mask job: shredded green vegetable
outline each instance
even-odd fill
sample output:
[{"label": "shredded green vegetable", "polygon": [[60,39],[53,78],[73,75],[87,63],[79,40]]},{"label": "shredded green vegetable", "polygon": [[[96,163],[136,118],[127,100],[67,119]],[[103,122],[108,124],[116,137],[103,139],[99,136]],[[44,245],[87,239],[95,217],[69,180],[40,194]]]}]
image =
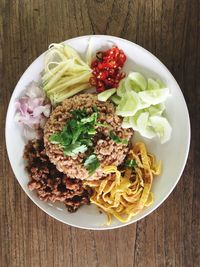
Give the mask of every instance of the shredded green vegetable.
[{"label": "shredded green vegetable", "polygon": [[[77,52],[73,48],[68,45],[64,44],[52,44],[47,52],[45,56],[45,63],[44,72],[42,76],[43,88],[47,96],[51,101],[53,105],[61,102],[65,99],[70,97],[86,89],[90,88],[89,80],[92,71],[89,65],[83,61]],[[91,57],[91,53],[90,51],[88,57],[92,58]],[[88,49],[92,50],[91,49],[90,45]]]}]

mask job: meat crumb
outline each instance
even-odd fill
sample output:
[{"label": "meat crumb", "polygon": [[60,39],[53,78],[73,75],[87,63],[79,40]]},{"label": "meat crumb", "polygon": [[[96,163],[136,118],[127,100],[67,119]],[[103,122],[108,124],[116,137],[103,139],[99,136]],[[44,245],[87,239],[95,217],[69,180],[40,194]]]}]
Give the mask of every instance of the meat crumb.
[{"label": "meat crumb", "polygon": [[28,172],[31,181],[27,184],[30,191],[36,190],[38,196],[40,200],[53,202],[58,201],[63,202],[66,206],[69,212],[74,212],[82,205],[91,203],[89,199],[91,192],[88,188],[84,188],[81,180],[68,178],[67,175],[57,170],[55,165],[51,163],[46,153],[44,146],[43,139],[38,140],[34,139],[29,141],[25,147],[24,152],[24,158],[27,162],[26,168]]}]

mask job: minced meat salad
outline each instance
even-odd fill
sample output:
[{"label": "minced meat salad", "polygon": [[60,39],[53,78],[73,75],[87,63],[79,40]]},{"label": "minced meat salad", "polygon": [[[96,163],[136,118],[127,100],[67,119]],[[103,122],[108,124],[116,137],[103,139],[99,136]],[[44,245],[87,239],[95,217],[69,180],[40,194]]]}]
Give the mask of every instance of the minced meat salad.
[{"label": "minced meat salad", "polygon": [[44,201],[49,201],[53,202],[58,201],[65,203],[66,206],[70,212],[76,211],[81,205],[85,204],[89,204],[89,190],[83,188],[82,181],[78,179],[71,179],[67,177],[67,175],[57,170],[55,165],[50,162],[48,157],[46,154],[42,138],[41,140],[32,140],[25,146],[24,155],[25,160],[27,160],[27,170],[29,174],[31,180],[28,185],[30,190],[36,190],[39,198]]},{"label": "minced meat salad", "polygon": [[30,190],[36,190],[38,195],[41,200],[54,202],[59,201],[64,202],[70,212],[76,211],[82,204],[88,204],[90,197],[90,190],[83,186],[83,180],[97,180],[102,178],[106,175],[103,171],[104,167],[109,165],[118,166],[122,164],[129,150],[130,140],[133,134],[133,130],[129,129],[124,129],[121,127],[122,119],[116,115],[114,105],[110,102],[99,102],[95,94],[80,94],[64,101],[61,105],[57,106],[52,112],[44,127],[44,135],[43,139],[29,141],[25,148],[24,157],[27,161],[27,170],[31,180],[28,185]]},{"label": "minced meat salad", "polygon": [[[81,94],[65,100],[61,105],[55,108],[45,126],[44,131],[44,142],[47,154],[51,162],[56,165],[57,169],[72,178],[87,179],[93,180],[102,178],[103,172],[102,170],[104,166],[111,165],[117,166],[121,164],[126,156],[128,151],[128,145],[134,131],[130,129],[124,129],[121,127],[122,119],[118,116],[115,113],[114,105],[109,102],[102,102],[98,101],[97,96],[93,94]],[[94,170],[90,168],[91,164],[95,165]]]}]

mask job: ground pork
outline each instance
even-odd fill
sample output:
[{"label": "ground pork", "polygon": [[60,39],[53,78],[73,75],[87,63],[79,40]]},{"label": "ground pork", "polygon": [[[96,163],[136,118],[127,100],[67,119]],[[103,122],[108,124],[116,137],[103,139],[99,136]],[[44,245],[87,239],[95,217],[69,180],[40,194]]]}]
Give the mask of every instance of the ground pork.
[{"label": "ground pork", "polygon": [[[130,140],[134,132],[130,129],[123,129],[121,126],[122,119],[115,114],[115,109],[113,104],[109,102],[102,102],[98,101],[97,96],[93,94],[80,94],[64,101],[61,105],[55,108],[47,122],[44,129],[44,141],[46,152],[51,162],[56,165],[58,170],[66,174],[71,178],[86,179],[98,179],[103,177],[103,167],[107,165],[113,165],[117,166],[121,164],[127,155],[128,149],[128,145],[124,144],[118,144],[110,138],[110,131],[113,130],[118,137],[130,141]],[[93,145],[94,152],[100,162],[100,166],[90,178],[88,172],[84,166],[83,162],[86,157],[86,153],[80,153],[73,157],[65,156],[62,149],[58,144],[52,144],[49,139],[51,135],[62,130],[67,121],[72,118],[71,111],[85,108],[89,114],[91,114],[95,105],[99,112],[98,122],[107,124],[109,127],[97,126],[97,133],[93,140]]]},{"label": "ground pork", "polygon": [[30,180],[28,186],[31,191],[36,190],[39,198],[44,201],[49,201],[53,202],[57,201],[64,202],[70,212],[76,211],[81,205],[85,204],[89,204],[90,190],[83,187],[82,181],[78,179],[72,179],[68,178],[65,174],[60,172],[56,169],[55,165],[50,162],[44,148],[43,139],[39,140],[33,140],[29,141],[25,147],[24,154],[24,158],[27,162],[27,166],[26,168],[29,174]]}]

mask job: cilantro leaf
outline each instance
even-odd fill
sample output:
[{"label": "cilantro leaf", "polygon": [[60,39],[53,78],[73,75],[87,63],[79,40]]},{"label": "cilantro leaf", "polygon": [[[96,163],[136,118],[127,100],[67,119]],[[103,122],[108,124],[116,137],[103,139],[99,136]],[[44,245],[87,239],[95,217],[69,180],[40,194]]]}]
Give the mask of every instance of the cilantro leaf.
[{"label": "cilantro leaf", "polygon": [[129,168],[133,168],[137,167],[137,164],[135,160],[133,159],[129,160],[129,159],[125,161],[124,166]]},{"label": "cilantro leaf", "polygon": [[72,144],[68,146],[64,147],[64,155],[69,156],[74,156],[78,154],[79,153],[83,153],[87,150],[87,146],[85,145],[81,145],[81,143],[79,142],[74,143],[76,144]]},{"label": "cilantro leaf", "polygon": [[109,127],[110,126],[106,123],[101,123],[97,122],[96,125],[97,126],[105,127]]},{"label": "cilantro leaf", "polygon": [[91,116],[84,118],[81,119],[81,122],[84,123],[84,124],[89,122],[90,123],[91,122],[96,123],[97,117],[98,116],[97,112],[94,112]]},{"label": "cilantro leaf", "polygon": [[124,139],[122,139],[115,134],[114,131],[110,131],[110,137],[115,143],[120,144],[128,144],[128,140]]},{"label": "cilantro leaf", "polygon": [[90,176],[91,175],[95,172],[95,171],[100,165],[100,163],[96,155],[94,154],[91,155],[87,158],[86,159],[84,163],[84,165],[86,168]]},{"label": "cilantro leaf", "polygon": [[61,141],[61,137],[57,134],[52,134],[49,139],[51,143],[55,144],[59,144]]},{"label": "cilantro leaf", "polygon": [[81,109],[83,110],[74,110],[70,112],[73,116],[73,117],[75,120],[79,120],[83,118],[88,116],[86,109]]},{"label": "cilantro leaf", "polygon": [[57,144],[61,145],[60,146],[63,150],[65,155],[68,156],[73,156],[79,153],[83,153],[88,150],[87,149],[93,145],[92,140],[95,134],[96,134],[96,130],[98,114],[97,112],[93,112],[92,114],[88,115],[85,109],[81,110],[77,110],[71,111],[72,116],[73,115],[72,119],[68,120],[66,124],[60,132],[51,135],[49,139],[51,143]]},{"label": "cilantro leaf", "polygon": [[93,106],[93,111],[97,113],[98,113],[98,110],[96,105]]}]

